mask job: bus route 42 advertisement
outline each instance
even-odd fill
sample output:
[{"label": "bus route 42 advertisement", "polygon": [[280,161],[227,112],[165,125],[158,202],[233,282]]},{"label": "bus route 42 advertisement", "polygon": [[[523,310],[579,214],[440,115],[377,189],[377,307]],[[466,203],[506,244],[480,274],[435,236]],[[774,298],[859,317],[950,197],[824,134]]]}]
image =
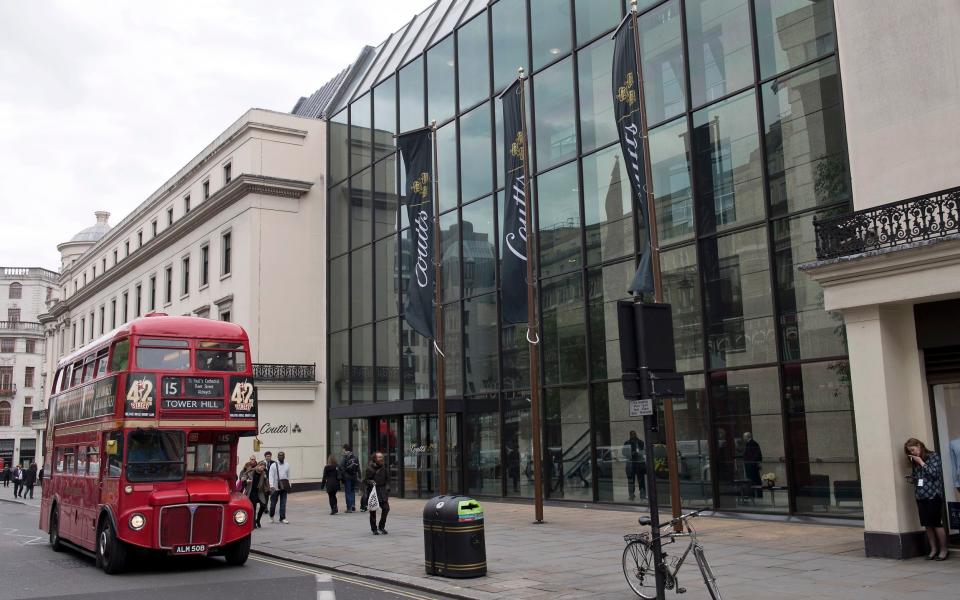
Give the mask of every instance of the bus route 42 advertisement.
[{"label": "bus route 42 advertisement", "polygon": [[257,418],[257,394],[253,379],[245,376],[230,376],[230,383],[231,394],[230,398],[229,415],[232,418]]}]

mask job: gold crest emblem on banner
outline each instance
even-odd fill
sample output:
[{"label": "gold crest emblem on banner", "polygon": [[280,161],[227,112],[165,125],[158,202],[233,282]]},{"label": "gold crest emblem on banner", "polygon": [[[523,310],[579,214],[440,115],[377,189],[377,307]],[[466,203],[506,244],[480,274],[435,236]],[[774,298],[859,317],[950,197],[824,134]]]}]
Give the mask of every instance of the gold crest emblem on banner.
[{"label": "gold crest emblem on banner", "polygon": [[428,172],[422,172],[418,178],[414,180],[411,186],[412,192],[424,198],[427,197],[429,190],[429,184],[430,178]]},{"label": "gold crest emblem on banner", "polygon": [[631,106],[637,102],[637,93],[634,87],[634,77],[633,73],[628,73],[623,85],[618,88],[617,98],[620,102],[624,102]]},{"label": "gold crest emblem on banner", "polygon": [[524,134],[521,130],[516,136],[515,141],[511,144],[511,148],[510,152],[512,156],[519,158],[521,160],[525,160],[525,139]]}]

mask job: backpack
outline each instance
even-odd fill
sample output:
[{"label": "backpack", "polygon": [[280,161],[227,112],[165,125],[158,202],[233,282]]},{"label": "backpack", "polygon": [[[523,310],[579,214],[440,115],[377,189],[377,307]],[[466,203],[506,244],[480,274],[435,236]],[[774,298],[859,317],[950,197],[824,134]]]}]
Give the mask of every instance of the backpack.
[{"label": "backpack", "polygon": [[355,478],[359,476],[360,466],[359,462],[355,455],[352,454],[346,458],[345,465],[344,465],[346,474],[350,476]]}]

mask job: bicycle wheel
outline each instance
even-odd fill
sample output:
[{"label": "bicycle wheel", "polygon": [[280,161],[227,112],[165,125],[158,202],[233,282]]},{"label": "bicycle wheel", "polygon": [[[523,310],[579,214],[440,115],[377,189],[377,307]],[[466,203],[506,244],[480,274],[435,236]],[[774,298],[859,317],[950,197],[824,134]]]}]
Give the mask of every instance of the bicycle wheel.
[{"label": "bicycle wheel", "polygon": [[716,578],[711,569],[708,563],[702,546],[698,545],[694,547],[693,552],[699,566],[705,585],[713,600],[722,600],[719,589],[716,582]]},{"label": "bicycle wheel", "polygon": [[628,543],[623,552],[622,559],[623,572],[630,587],[639,597],[648,600],[656,600],[657,594],[653,553],[647,543],[643,541],[637,540]]}]

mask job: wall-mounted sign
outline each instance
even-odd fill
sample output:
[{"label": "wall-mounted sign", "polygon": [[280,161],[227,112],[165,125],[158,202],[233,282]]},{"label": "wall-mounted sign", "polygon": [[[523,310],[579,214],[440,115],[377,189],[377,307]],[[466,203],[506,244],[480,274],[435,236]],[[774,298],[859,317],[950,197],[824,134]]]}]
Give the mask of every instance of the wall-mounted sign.
[{"label": "wall-mounted sign", "polygon": [[298,423],[286,424],[273,424],[268,422],[262,425],[259,431],[260,435],[275,434],[297,434],[302,433],[302,429]]}]

